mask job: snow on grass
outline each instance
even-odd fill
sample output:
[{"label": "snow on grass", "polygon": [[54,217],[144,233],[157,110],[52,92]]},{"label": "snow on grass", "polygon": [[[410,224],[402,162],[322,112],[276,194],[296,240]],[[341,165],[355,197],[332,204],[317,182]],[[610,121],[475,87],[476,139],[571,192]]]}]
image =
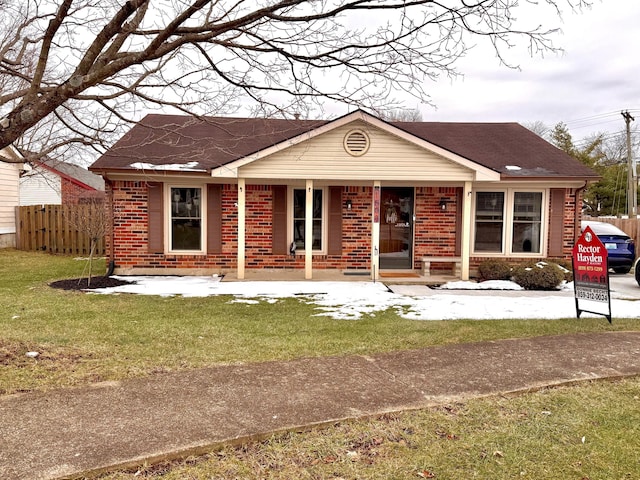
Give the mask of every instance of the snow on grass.
[{"label": "snow on grass", "polygon": [[[166,296],[181,295],[187,297],[204,297],[212,295],[228,295],[234,297],[234,302],[251,303],[257,300],[274,302],[279,299],[292,297],[301,298],[317,306],[320,315],[341,319],[353,320],[393,308],[402,318],[417,320],[494,319],[546,319],[575,318],[576,314],[571,284],[566,284],[561,292],[523,292],[521,287],[511,282],[453,282],[434,290],[423,286],[397,288],[403,293],[394,293],[383,283],[375,282],[257,281],[221,282],[221,277],[201,276],[127,276],[118,278],[135,283],[110,288],[91,290],[95,293],[108,294],[122,293]],[[612,299],[612,316],[622,318],[640,318],[640,310],[636,301]],[[586,312],[582,316],[592,316]]]}]

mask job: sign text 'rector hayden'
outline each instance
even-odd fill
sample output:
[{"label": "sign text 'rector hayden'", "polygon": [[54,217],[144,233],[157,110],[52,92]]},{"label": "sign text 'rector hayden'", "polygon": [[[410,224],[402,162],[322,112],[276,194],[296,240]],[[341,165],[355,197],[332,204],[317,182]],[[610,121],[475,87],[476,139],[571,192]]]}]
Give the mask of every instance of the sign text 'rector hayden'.
[{"label": "sign text 'rector hayden'", "polygon": [[578,249],[576,257],[579,262],[583,262],[589,264],[599,264],[604,262],[604,258],[600,251],[602,247],[594,245],[589,246],[580,244],[577,244]]}]

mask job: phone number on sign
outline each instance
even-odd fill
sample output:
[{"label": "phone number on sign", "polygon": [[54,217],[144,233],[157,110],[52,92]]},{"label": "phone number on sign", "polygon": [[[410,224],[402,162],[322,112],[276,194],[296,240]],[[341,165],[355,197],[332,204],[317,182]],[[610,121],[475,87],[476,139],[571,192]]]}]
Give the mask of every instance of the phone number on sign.
[{"label": "phone number on sign", "polygon": [[576,297],[580,299],[591,300],[603,302],[608,302],[609,296],[606,290],[587,288],[580,288],[580,287],[576,289]]}]

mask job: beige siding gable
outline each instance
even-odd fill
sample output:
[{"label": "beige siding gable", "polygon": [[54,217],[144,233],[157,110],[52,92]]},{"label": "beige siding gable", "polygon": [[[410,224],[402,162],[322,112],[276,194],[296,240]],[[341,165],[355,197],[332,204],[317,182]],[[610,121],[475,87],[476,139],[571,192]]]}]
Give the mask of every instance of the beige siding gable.
[{"label": "beige siding gable", "polygon": [[[369,180],[442,182],[447,181],[472,181],[476,178],[474,170],[433,151],[382,129],[361,121],[357,121],[339,127],[247,164],[239,168],[238,176],[248,178],[280,179],[284,178],[299,179],[311,178],[318,179],[332,179]],[[344,149],[344,141],[346,134],[357,129],[362,130],[369,138],[369,147],[366,153],[360,156],[352,156]]]}]

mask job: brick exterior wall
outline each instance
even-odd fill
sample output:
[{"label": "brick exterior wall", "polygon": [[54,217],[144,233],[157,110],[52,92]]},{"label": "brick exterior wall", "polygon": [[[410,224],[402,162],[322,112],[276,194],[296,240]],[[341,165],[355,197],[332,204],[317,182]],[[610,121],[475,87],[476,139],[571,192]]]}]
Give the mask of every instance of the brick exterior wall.
[{"label": "brick exterior wall", "polygon": [[[116,266],[123,271],[137,269],[188,269],[219,273],[237,269],[237,208],[238,194],[236,185],[224,185],[222,191],[222,250],[221,254],[181,255],[148,252],[148,240],[147,183],[143,181],[115,181],[107,184],[107,194],[112,199],[115,215],[112,247],[111,238],[107,238],[107,253],[113,252]],[[415,189],[414,268],[421,269],[420,258],[424,256],[456,256],[459,213],[459,187],[419,187]],[[369,270],[371,247],[371,215],[372,187],[342,187],[342,253],[338,255],[313,255],[313,269]],[[289,268],[304,269],[304,255],[272,255],[272,187],[259,185],[246,185],[246,245],[245,256],[247,269],[278,269]],[[565,199],[563,250],[566,258],[570,258],[574,237],[574,222],[575,202],[573,190],[567,189]],[[471,274],[485,258],[474,257],[470,259]],[[444,212],[439,205],[442,198],[446,199],[447,207]],[[347,199],[351,200],[352,208],[348,211],[344,205]],[[434,265],[432,270],[438,270],[438,265]]]},{"label": "brick exterior wall", "polygon": [[[416,221],[414,227],[414,269],[421,269],[421,256],[456,256],[456,241],[458,204],[457,187],[420,187],[416,188],[414,209]],[[446,210],[442,210],[440,203],[441,198],[446,201]],[[433,270],[439,270],[438,265],[434,263]],[[442,267],[450,269],[450,265]]]},{"label": "brick exterior wall", "polygon": [[66,178],[61,178],[61,205],[73,205],[93,201],[102,202],[105,197],[105,192],[86,189]]},{"label": "brick exterior wall", "polygon": [[[143,181],[118,181],[107,185],[107,194],[112,198],[114,213],[113,254],[117,267],[124,270],[135,269],[185,269],[215,271],[222,271],[236,268],[236,260],[237,242],[236,238],[237,208],[237,190],[235,185],[225,185],[222,192],[223,218],[222,236],[223,240],[223,249],[221,254],[194,255],[181,255],[158,253],[149,253],[148,248],[148,240],[147,183]],[[106,242],[108,255],[112,252],[111,238]]]},{"label": "brick exterior wall", "polygon": [[562,250],[563,250],[563,259],[571,259],[573,246],[577,240],[579,233],[580,233],[579,228],[581,217],[581,211],[577,212],[579,216],[578,221],[578,229],[576,230],[575,220],[576,210],[576,205],[582,205],[583,193],[581,189],[577,194],[577,199],[575,190],[566,188],[565,193],[564,209],[563,242]]},{"label": "brick exterior wall", "polygon": [[341,262],[342,266],[337,268],[356,270],[369,270],[371,266],[371,254],[372,246],[371,239],[372,229],[371,222],[373,187],[344,187],[342,195],[343,206],[347,200],[351,200],[352,206],[350,210],[343,209],[343,246]]},{"label": "brick exterior wall", "polygon": [[[184,255],[149,253],[147,248],[148,242],[147,184],[143,181],[116,181],[107,186],[108,195],[112,197],[114,212],[113,253],[117,267],[121,270],[178,268],[224,272],[237,268],[237,189],[235,185],[224,185],[222,193],[222,254]],[[246,185],[246,217],[245,264],[247,269],[304,268],[304,256],[299,254],[295,256],[272,254],[272,190],[270,186]],[[343,187],[342,204],[349,197],[352,201],[352,209],[343,211],[343,249],[341,255],[314,255],[314,269],[370,269],[371,230],[370,221],[370,201],[372,194],[372,187]],[[111,237],[106,242],[108,252],[112,252]]]},{"label": "brick exterior wall", "polygon": [[272,255],[272,201],[273,193],[270,186],[246,185],[246,214],[245,261],[246,269],[277,268],[287,268],[295,266],[295,260],[289,255]]}]

